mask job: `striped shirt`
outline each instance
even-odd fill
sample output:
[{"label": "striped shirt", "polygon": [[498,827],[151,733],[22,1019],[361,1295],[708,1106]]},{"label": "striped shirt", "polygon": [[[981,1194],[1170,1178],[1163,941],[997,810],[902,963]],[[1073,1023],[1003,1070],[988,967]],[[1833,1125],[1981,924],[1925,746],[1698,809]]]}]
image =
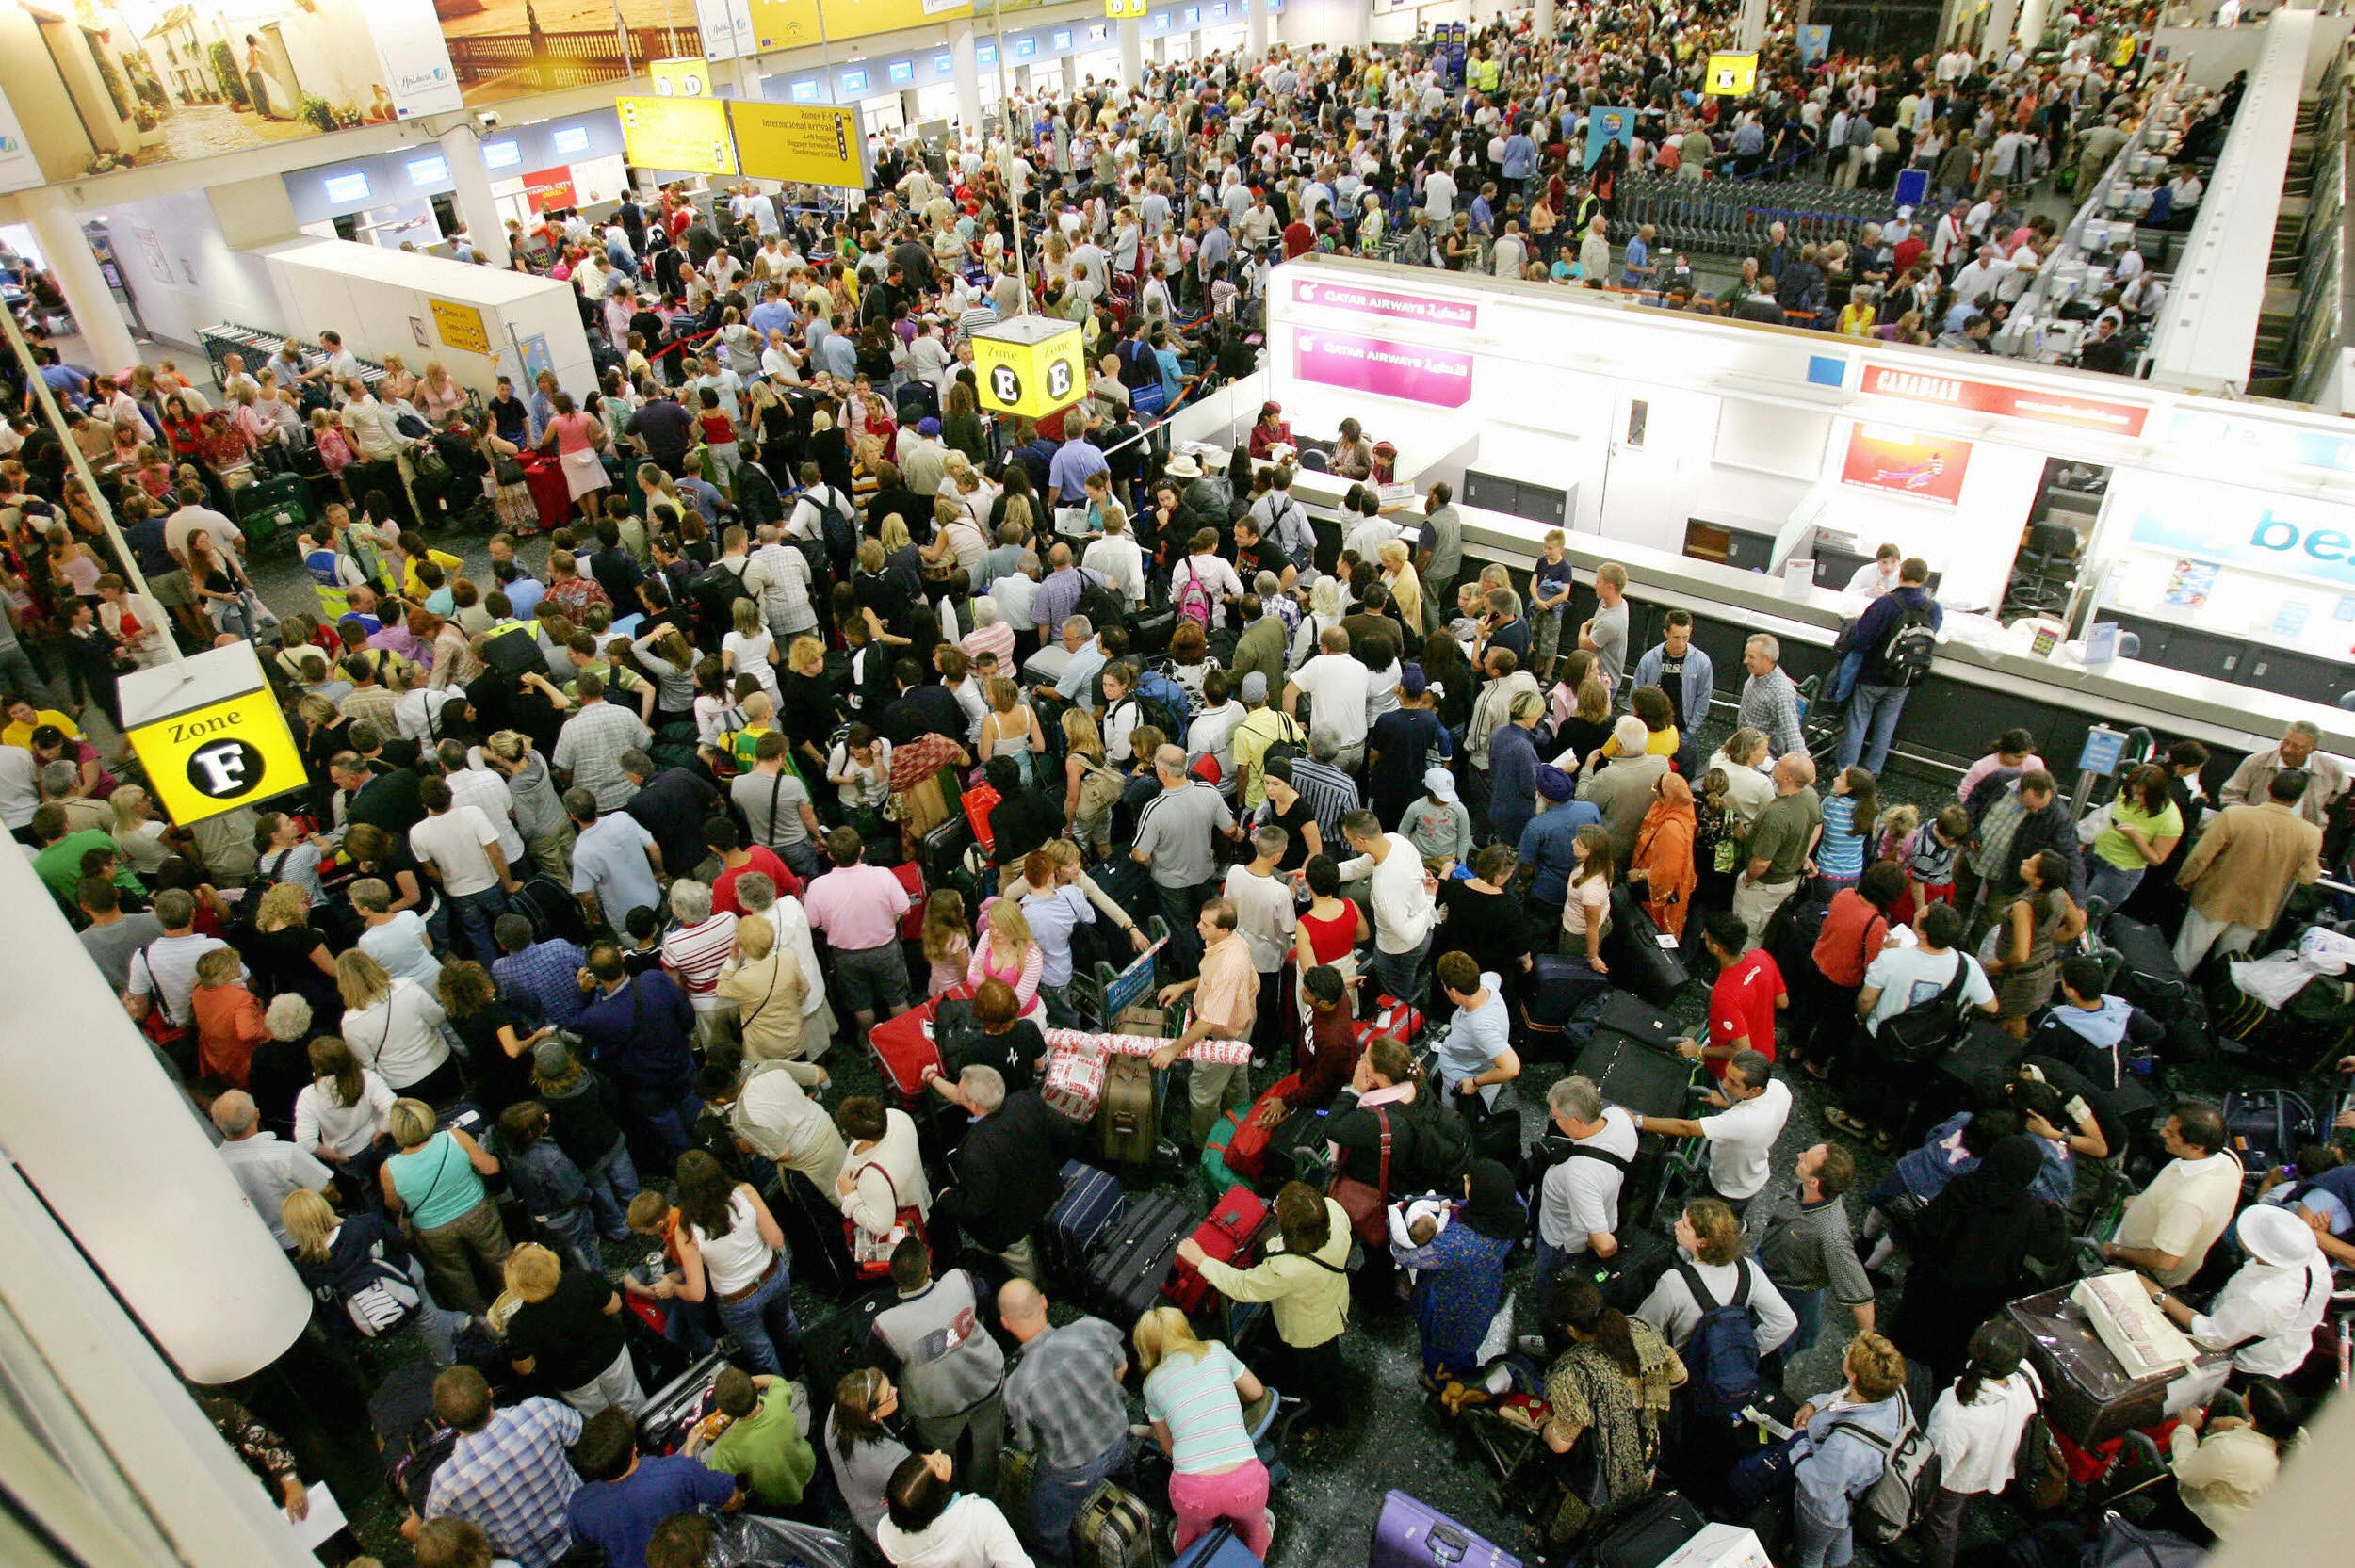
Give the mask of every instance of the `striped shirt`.
[{"label": "striped shirt", "polygon": [[1243,1421],[1235,1383],[1244,1370],[1225,1344],[1211,1341],[1198,1359],[1177,1354],[1161,1362],[1145,1382],[1144,1396],[1147,1417],[1166,1424],[1170,1432],[1173,1467],[1178,1474],[1193,1475],[1220,1471],[1256,1459],[1256,1453]]},{"label": "striped shirt", "polygon": [[663,965],[677,978],[692,1004],[705,1010],[717,1005],[713,991],[722,969],[734,950],[737,917],[731,913],[716,913],[698,925],[674,929],[661,940],[660,953]]},{"label": "striped shirt", "polygon": [[582,1433],[583,1416],[571,1407],[552,1398],[534,1398],[515,1406],[495,1411],[482,1431],[460,1437],[430,1486],[425,1516],[466,1518],[483,1530],[495,1553],[514,1560],[523,1568],[546,1568],[564,1553],[569,1541],[568,1504],[579,1482],[564,1450]]}]

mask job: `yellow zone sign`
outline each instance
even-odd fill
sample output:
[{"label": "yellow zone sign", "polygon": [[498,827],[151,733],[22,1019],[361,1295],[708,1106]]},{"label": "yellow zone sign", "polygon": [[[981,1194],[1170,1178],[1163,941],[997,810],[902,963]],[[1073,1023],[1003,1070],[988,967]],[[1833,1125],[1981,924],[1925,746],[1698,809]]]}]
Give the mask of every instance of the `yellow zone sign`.
[{"label": "yellow zone sign", "polygon": [[173,821],[184,826],[305,786],[307,778],[299,749],[272,693],[266,687],[137,725],[127,734],[150,784]]}]

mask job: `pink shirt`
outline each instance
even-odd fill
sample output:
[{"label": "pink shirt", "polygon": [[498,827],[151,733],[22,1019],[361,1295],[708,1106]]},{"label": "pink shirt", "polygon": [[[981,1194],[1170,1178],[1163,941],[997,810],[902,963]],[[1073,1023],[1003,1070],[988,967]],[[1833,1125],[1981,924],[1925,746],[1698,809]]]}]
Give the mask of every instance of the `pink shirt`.
[{"label": "pink shirt", "polygon": [[912,906],[912,899],[895,873],[885,867],[863,865],[831,870],[810,881],[803,901],[812,928],[825,932],[832,946],[844,950],[867,950],[898,941],[901,916]]},{"label": "pink shirt", "polygon": [[600,423],[585,414],[577,412],[571,414],[558,415],[549,422],[548,429],[555,434],[560,454],[592,449],[594,436],[603,429]]},{"label": "pink shirt", "polygon": [[1043,964],[1043,953],[1035,940],[1027,946],[1020,968],[1002,967],[993,961],[993,943],[985,935],[974,948],[968,961],[966,978],[978,987],[985,979],[996,978],[1005,983],[1014,991],[1023,1017],[1035,1017],[1043,1012],[1043,1005],[1037,994]]},{"label": "pink shirt", "polygon": [[1253,1031],[1259,992],[1259,978],[1247,943],[1236,932],[1208,948],[1201,962],[1194,1010],[1195,1018],[1210,1022],[1216,1039],[1247,1040]]}]

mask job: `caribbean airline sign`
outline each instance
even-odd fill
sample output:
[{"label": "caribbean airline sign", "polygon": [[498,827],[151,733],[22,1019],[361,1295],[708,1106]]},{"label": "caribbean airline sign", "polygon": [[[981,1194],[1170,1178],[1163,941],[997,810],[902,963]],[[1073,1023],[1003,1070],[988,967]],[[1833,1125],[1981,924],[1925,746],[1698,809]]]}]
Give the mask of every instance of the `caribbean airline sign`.
[{"label": "caribbean airline sign", "polygon": [[2079,396],[2072,394],[2031,390],[1950,376],[1931,371],[1867,364],[1860,388],[1864,393],[1990,414],[2091,428],[2124,436],[2139,436],[2150,412],[2145,406]]}]

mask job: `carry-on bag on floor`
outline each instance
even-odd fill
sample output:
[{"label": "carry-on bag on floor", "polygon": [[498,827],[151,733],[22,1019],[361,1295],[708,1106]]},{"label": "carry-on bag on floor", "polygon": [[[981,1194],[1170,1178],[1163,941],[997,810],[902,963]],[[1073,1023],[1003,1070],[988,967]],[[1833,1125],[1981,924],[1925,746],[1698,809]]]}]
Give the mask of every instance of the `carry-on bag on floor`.
[{"label": "carry-on bag on floor", "polygon": [[[1273,1218],[1268,1204],[1247,1187],[1229,1188],[1192,1238],[1209,1256],[1240,1268],[1248,1266],[1250,1254]],[[1170,1301],[1191,1314],[1201,1309],[1214,1293],[1195,1266],[1179,1260],[1163,1288]]]},{"label": "carry-on bag on floor", "polygon": [[1070,1541],[1074,1568],[1157,1568],[1161,1560],[1152,1514],[1137,1495],[1114,1481],[1102,1481],[1081,1505],[1071,1525]]},{"label": "carry-on bag on floor", "polygon": [[1707,1519],[1694,1504],[1676,1492],[1657,1492],[1643,1499],[1614,1520],[1592,1549],[1594,1568],[1657,1568],[1706,1528]]},{"label": "carry-on bag on floor", "polygon": [[1153,1159],[1158,1133],[1156,1075],[1147,1058],[1113,1055],[1107,1062],[1102,1095],[1096,1117],[1100,1152],[1106,1159],[1136,1170],[1148,1166]]},{"label": "carry-on bag on floor", "polygon": [[1063,1281],[1083,1281],[1092,1257],[1124,1218],[1126,1194],[1111,1173],[1082,1160],[1068,1160],[1062,1169],[1062,1195],[1049,1211],[1041,1237],[1043,1261],[1050,1276]]},{"label": "carry-on bag on floor", "polygon": [[1683,1114],[1693,1066],[1681,1057],[1660,1051],[1616,1029],[1600,1027],[1577,1058],[1573,1071],[1596,1083],[1605,1100],[1645,1116],[1673,1117]]},{"label": "carry-on bag on floor", "polygon": [[2232,1091],[2224,1095],[2222,1107],[2229,1148],[2241,1162],[2245,1187],[2252,1195],[2267,1172],[2295,1162],[2299,1147],[2328,1135],[2327,1119],[2318,1118],[2311,1104],[2300,1095],[2280,1088]]},{"label": "carry-on bag on floor", "polygon": [[1261,1560],[1236,1538],[1230,1527],[1222,1523],[1207,1533],[1197,1538],[1173,1560],[1172,1568],[1260,1568]]},{"label": "carry-on bag on floor", "polygon": [[1625,884],[1616,884],[1611,891],[1611,928],[1603,939],[1604,960],[1610,966],[1609,979],[1619,987],[1658,1007],[1667,1007],[1690,978],[1680,953],[1674,945],[1663,946],[1662,934],[1647,911]]},{"label": "carry-on bag on floor", "polygon": [[698,1361],[668,1383],[649,1395],[639,1415],[637,1427],[639,1451],[650,1455],[669,1455],[678,1451],[694,1427],[714,1411],[713,1385],[719,1374],[730,1365],[725,1357],[716,1352]]},{"label": "carry-on bag on floor", "polygon": [[1198,1229],[1203,1216],[1172,1192],[1159,1191],[1139,1195],[1128,1203],[1121,1222],[1113,1229],[1088,1266],[1086,1293],[1098,1314],[1116,1325],[1134,1323],[1147,1309],[1161,1302],[1161,1285],[1168,1279],[1179,1242]]},{"label": "carry-on bag on floor", "polygon": [[[1521,1568],[1521,1560],[1405,1493],[1393,1489],[1385,1495],[1374,1527],[1369,1568]],[[1635,1563],[1614,1568],[1642,1568]]]},{"label": "carry-on bag on floor", "polygon": [[1533,958],[1528,998],[1522,1007],[1521,1021],[1530,1052],[1557,1059],[1568,1055],[1573,1043],[1583,1043],[1583,1035],[1575,1034],[1570,1026],[1583,1010],[1612,990],[1612,978],[1598,974],[1577,959],[1556,953],[1539,953]]},{"label": "carry-on bag on floor", "polygon": [[1635,1223],[1623,1198],[1620,1227],[1615,1234],[1620,1248],[1608,1261],[1587,1253],[1580,1261],[1581,1269],[1590,1270],[1607,1303],[1624,1313],[1633,1314],[1665,1272],[1679,1261],[1677,1244],[1663,1233]]},{"label": "carry-on bag on floor", "polygon": [[2103,922],[2103,942],[2119,959],[2110,990],[2134,1005],[2163,1018],[2179,1010],[2197,995],[2175,962],[2170,944],[2157,927],[2114,913]]},{"label": "carry-on bag on floor", "polygon": [[805,1329],[800,1345],[807,1385],[814,1400],[830,1409],[840,1378],[852,1371],[870,1366],[896,1372],[896,1360],[874,1335],[873,1325],[881,1311],[897,1300],[896,1292],[887,1286],[859,1298]]}]

